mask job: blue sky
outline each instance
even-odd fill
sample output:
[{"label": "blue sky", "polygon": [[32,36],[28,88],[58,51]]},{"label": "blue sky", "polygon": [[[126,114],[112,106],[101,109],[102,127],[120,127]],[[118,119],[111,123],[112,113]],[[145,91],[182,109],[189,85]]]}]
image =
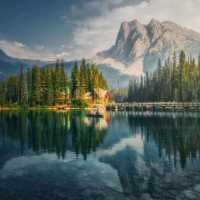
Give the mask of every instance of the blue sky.
[{"label": "blue sky", "polygon": [[121,22],[132,20],[137,18],[143,23],[148,23],[152,17],[162,21],[166,20],[170,20],[200,32],[200,16],[199,12],[200,8],[200,0],[188,0],[184,1],[180,0],[0,0],[0,48],[6,51],[9,55],[17,57],[26,58],[52,60],[59,58],[63,58],[66,60],[78,59],[84,57],[91,57],[97,52],[110,47],[114,42]]}]

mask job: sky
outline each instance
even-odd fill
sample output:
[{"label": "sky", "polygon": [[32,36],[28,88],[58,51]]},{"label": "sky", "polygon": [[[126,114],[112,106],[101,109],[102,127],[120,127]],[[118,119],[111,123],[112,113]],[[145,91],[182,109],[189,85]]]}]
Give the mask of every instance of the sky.
[{"label": "sky", "polygon": [[31,59],[46,60],[55,60],[58,58],[66,60],[71,60],[83,58],[88,58],[94,56],[97,52],[110,48],[115,42],[117,33],[122,22],[137,19],[146,24],[153,18],[162,21],[171,21],[194,30],[200,32],[200,0],[0,0],[0,49],[2,49],[9,55],[14,57]]}]

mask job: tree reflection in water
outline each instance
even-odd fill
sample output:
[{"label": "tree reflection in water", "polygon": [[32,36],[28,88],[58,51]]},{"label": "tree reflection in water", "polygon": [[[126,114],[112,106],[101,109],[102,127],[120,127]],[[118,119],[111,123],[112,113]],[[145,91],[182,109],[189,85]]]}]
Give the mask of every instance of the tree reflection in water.
[{"label": "tree reflection in water", "polygon": [[19,143],[20,149],[20,153],[22,154],[26,153],[31,150],[35,153],[38,154],[46,152],[51,153],[55,151],[59,159],[60,158],[64,159],[67,150],[71,150],[75,152],[77,156],[81,154],[85,160],[88,154],[95,151],[97,147],[101,144],[106,133],[106,127],[99,127],[98,124],[100,119],[91,118],[87,118],[84,113],[67,113],[45,112],[10,112],[8,113],[0,113],[0,137],[2,138],[2,142],[10,141],[10,140],[14,143]]},{"label": "tree reflection in water", "polygon": [[[103,175],[107,172],[106,177],[99,175],[99,180],[112,181],[113,173],[109,173],[114,171],[122,189],[124,194],[132,199],[185,199],[185,192],[192,195],[196,195],[195,199],[199,199],[200,191],[197,195],[198,186],[200,182],[199,160],[200,148],[200,118],[188,115],[180,116],[173,114],[169,116],[151,115],[144,115],[121,113],[110,114],[112,119],[107,118],[103,119],[88,118],[84,113],[62,113],[48,112],[6,113],[0,113],[0,166],[6,166],[10,160],[17,160],[18,156],[23,162],[23,157],[19,156],[19,153],[30,159],[35,160],[31,154],[56,153],[59,159],[67,159],[71,156],[74,160],[66,163],[59,160],[51,162],[51,169],[57,171],[56,180],[61,180],[63,176],[63,172],[68,177],[62,180],[74,182],[78,192],[80,187],[75,184],[81,182],[81,187],[88,184],[92,187],[86,187],[88,192],[93,192],[93,186],[97,183],[96,178],[100,168]],[[38,168],[45,168],[41,176],[45,176],[50,168],[46,170],[46,166],[50,166],[42,160],[42,162],[37,164]],[[61,181],[60,185],[70,186],[67,191],[64,187],[64,194],[70,192],[75,193],[71,188],[71,184],[65,184]],[[34,168],[31,168],[31,178],[38,171]],[[67,170],[62,171],[59,167],[63,162]],[[10,183],[8,179],[8,183],[4,185],[4,191]],[[99,190],[99,184],[97,189],[107,195],[104,189]],[[83,162],[81,158],[89,160],[87,162]],[[81,159],[74,159],[74,154]],[[14,180],[13,186],[17,185]],[[29,175],[22,177],[26,179]],[[94,157],[92,152],[96,152]],[[115,178],[113,183],[117,183]],[[43,181],[47,182],[48,178]],[[32,188],[27,185],[28,189]],[[91,153],[91,157],[87,156]]]},{"label": "tree reflection in water", "polygon": [[[199,158],[200,152],[200,118],[196,117],[170,117],[148,116],[128,115],[128,117],[122,116],[112,116],[111,122],[107,116],[103,119],[89,118],[83,113],[67,113],[45,112],[0,112],[0,132],[1,142],[11,141],[16,144],[20,143],[20,153],[22,154],[33,151],[34,153],[39,154],[45,152],[51,153],[56,151],[58,158],[65,158],[67,150],[75,152],[77,156],[82,155],[84,159],[87,159],[87,155],[95,151],[102,143],[107,131],[108,124],[115,122],[112,120],[117,120],[118,123],[125,126],[128,119],[128,126],[132,135],[141,135],[146,143],[155,143],[158,149],[160,158],[164,157],[169,159],[169,161],[174,163],[174,167],[179,162],[184,169],[188,159],[191,160]],[[120,132],[114,137],[127,137],[119,134],[124,130],[117,130]],[[114,134],[111,125],[109,134]]]},{"label": "tree reflection in water", "polygon": [[200,118],[196,117],[175,117],[171,116],[171,117],[147,116],[136,116],[130,115],[128,118],[130,128],[133,134],[138,134],[138,130],[142,134],[146,142],[150,143],[154,142],[158,148],[160,157],[168,157],[169,161],[172,161],[176,167],[176,164],[180,162],[182,168],[184,168],[186,164],[188,159],[191,161],[200,157]]}]

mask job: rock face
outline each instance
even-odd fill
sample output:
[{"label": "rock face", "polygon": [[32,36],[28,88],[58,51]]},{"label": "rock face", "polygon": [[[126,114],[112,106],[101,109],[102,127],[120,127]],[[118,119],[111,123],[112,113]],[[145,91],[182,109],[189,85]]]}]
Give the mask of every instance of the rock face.
[{"label": "rock face", "polygon": [[101,52],[97,54],[97,59],[99,63],[103,63],[119,69],[125,73],[139,75],[144,72],[148,72],[152,71],[157,68],[158,59],[165,60],[175,52],[178,53],[182,50],[185,50],[187,54],[191,54],[196,57],[200,51],[200,34],[196,32],[186,28],[180,26],[172,22],[160,22],[154,19],[152,19],[148,25],[142,25],[139,21],[135,20],[128,22],[123,22],[120,28],[117,38],[116,43],[108,50]]}]

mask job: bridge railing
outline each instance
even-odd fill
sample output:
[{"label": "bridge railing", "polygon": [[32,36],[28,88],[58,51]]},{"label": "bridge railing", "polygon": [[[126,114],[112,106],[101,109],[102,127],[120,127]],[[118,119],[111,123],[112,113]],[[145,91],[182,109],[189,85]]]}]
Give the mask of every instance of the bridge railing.
[{"label": "bridge railing", "polygon": [[136,102],[130,103],[126,102],[124,103],[111,103],[107,105],[107,110],[138,110],[136,109],[145,110],[186,110],[184,111],[191,110],[196,110],[200,111],[200,102]]}]

